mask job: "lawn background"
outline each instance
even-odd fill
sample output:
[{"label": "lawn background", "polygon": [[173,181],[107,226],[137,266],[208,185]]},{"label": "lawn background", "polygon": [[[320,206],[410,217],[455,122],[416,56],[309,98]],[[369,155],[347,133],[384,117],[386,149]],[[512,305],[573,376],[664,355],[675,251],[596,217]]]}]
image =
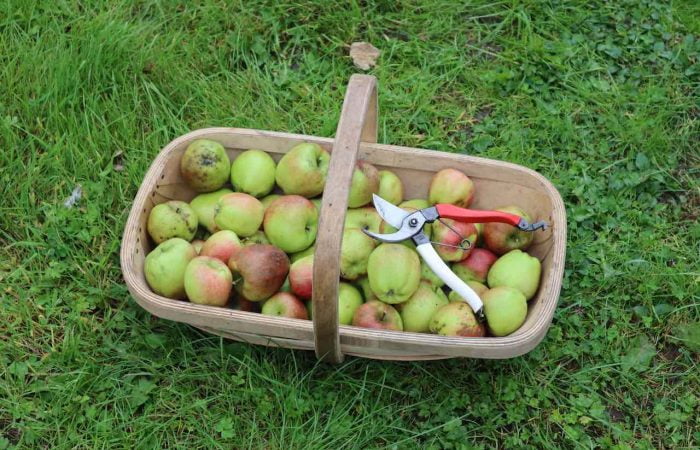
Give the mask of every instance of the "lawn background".
[{"label": "lawn background", "polygon": [[[700,5],[696,1],[457,1],[303,2],[146,1],[11,0],[0,3],[0,448],[54,448],[375,448],[680,448],[700,445],[699,321],[698,256],[699,251]],[[187,326],[153,318],[132,301],[121,277],[118,255],[122,230],[141,178],[161,147],[178,135],[206,126],[233,126],[333,136],[348,77],[356,71],[347,55],[350,42],[369,40],[383,52],[373,73],[380,82],[380,142],[475,155],[523,164],[544,174],[558,187],[568,208],[569,240],[563,291],[552,327],[542,344],[525,357],[504,361],[458,360],[417,363],[376,362],[349,357],[341,366],[317,365],[314,354],[249,346],[206,335]],[[83,197],[71,210],[62,204],[77,184],[82,185]]]}]

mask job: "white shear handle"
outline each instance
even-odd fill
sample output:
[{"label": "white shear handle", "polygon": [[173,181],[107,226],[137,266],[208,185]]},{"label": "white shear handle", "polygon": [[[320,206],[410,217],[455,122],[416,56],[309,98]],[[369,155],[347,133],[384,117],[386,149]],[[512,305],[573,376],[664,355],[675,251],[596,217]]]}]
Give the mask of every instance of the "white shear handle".
[{"label": "white shear handle", "polygon": [[421,256],[433,272],[463,299],[469,304],[474,312],[478,316],[482,314],[483,302],[473,289],[472,289],[458,277],[440,257],[430,243],[423,243],[416,246],[416,250]]}]

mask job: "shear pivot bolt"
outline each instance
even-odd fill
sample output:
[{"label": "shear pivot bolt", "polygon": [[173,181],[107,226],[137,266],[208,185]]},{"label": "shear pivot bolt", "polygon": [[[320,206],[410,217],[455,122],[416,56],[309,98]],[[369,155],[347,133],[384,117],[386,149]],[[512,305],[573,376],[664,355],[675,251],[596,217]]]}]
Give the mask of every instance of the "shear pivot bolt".
[{"label": "shear pivot bolt", "polygon": [[412,227],[414,227],[418,224],[418,220],[414,218],[409,221],[409,225]]}]

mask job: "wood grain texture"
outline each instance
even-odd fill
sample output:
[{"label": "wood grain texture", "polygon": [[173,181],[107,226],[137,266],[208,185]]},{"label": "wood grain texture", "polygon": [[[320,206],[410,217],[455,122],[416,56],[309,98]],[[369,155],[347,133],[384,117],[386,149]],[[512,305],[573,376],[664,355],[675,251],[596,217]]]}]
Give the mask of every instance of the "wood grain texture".
[{"label": "wood grain texture", "polygon": [[328,362],[339,363],[343,359],[340,344],[338,328],[338,287],[340,272],[339,266],[345,215],[348,205],[349,192],[361,139],[376,143],[377,118],[376,81],[375,77],[364,75],[353,75],[350,80],[345,97],[332,150],[327,179],[323,195],[317,235],[313,269],[313,316],[316,357]]},{"label": "wood grain texture", "polygon": [[[349,326],[338,326],[339,350],[343,354],[379,359],[402,360],[438,359],[447,357],[510,358],[528,352],[542,340],[550,324],[558,301],[563,275],[566,246],[566,216],[563,202],[555,187],[539,173],[518,165],[476,157],[371,142],[376,129],[365,128],[357,157],[368,161],[380,169],[389,168],[400,177],[406,189],[406,198],[427,197],[429,182],[436,171],[450,167],[463,171],[474,181],[477,192],[473,207],[479,209],[491,209],[510,204],[520,205],[536,220],[547,220],[553,226],[544,232],[537,232],[529,252],[542,261],[542,280],[537,294],[529,303],[528,317],[522,327],[510,336],[482,338],[455,338],[426,334],[372,330]],[[231,158],[246,149],[257,148],[267,151],[276,160],[299,142],[314,142],[329,150],[333,147],[334,139],[305,135],[235,128],[208,128],[194,131],[177,138],[164,147],[147,172],[135,198],[125,227],[120,256],[123,276],[128,289],[139,305],[158,317],[185,323],[235,339],[263,345],[277,345],[311,351],[317,347],[312,321],[281,318],[223,308],[199,305],[170,299],[154,294],[147,285],[143,273],[144,257],[154,246],[147,235],[145,224],[153,206],[171,199],[190,201],[196,194],[180,179],[179,160],[189,142],[201,138],[217,140],[225,146]],[[366,124],[376,124],[376,118],[370,118],[374,108],[369,104]],[[337,233],[335,247],[339,250],[342,233]],[[317,245],[317,254],[325,253],[326,248]],[[345,188],[346,197],[349,184]]]}]

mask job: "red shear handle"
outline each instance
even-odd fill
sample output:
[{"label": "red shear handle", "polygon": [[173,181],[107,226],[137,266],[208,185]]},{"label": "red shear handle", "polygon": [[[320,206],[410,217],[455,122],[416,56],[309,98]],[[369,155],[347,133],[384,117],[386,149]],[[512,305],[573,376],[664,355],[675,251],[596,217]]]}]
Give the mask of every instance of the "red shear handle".
[{"label": "red shear handle", "polygon": [[436,204],[435,206],[440,217],[452,219],[462,222],[471,223],[476,223],[497,222],[504,223],[516,226],[520,223],[521,217],[517,215],[499,211],[485,210],[474,210],[461,208],[450,204]]}]

